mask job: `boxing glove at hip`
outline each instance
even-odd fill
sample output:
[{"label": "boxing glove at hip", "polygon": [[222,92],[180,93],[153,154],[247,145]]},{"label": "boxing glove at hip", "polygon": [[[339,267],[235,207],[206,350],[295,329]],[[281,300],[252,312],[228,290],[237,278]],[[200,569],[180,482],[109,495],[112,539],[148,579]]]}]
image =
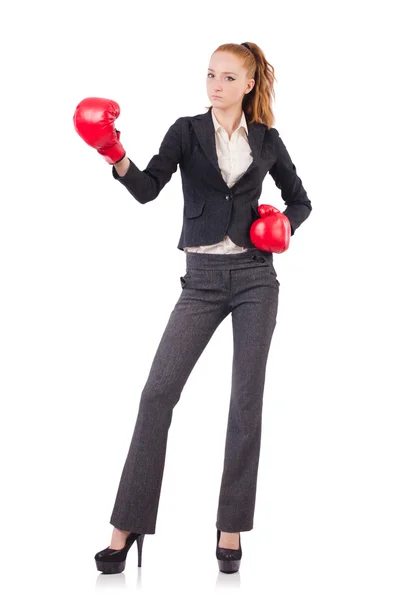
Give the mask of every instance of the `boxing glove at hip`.
[{"label": "boxing glove at hip", "polygon": [[281,253],[288,249],[291,235],[291,229],[289,219],[275,207],[266,204],[262,204],[258,206],[258,211],[261,217],[255,221],[250,228],[250,238],[252,242],[258,249],[269,252]]}]

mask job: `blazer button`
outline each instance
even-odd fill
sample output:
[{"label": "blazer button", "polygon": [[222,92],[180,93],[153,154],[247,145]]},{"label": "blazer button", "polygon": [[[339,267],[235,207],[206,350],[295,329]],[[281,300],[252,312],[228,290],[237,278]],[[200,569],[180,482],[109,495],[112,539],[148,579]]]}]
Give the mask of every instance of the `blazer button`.
[{"label": "blazer button", "polygon": [[225,196],[226,200],[230,200],[231,196],[230,198],[230,195],[227,195]]}]

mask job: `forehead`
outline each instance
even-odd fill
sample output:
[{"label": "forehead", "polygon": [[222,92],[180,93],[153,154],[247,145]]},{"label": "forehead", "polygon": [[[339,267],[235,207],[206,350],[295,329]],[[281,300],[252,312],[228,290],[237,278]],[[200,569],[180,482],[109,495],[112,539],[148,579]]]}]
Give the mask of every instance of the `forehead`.
[{"label": "forehead", "polygon": [[215,53],[211,58],[208,69],[209,71],[216,72],[218,71],[222,74],[232,74],[236,75],[242,72],[242,66],[239,60],[229,53]]}]

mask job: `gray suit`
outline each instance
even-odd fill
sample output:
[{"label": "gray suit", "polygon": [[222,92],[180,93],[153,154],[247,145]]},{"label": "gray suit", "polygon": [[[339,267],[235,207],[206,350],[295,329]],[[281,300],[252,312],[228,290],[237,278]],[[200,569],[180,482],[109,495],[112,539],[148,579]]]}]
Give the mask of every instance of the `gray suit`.
[{"label": "gray suit", "polygon": [[[139,533],[155,533],[168,436],[173,410],[178,402],[185,384],[197,361],[220,323],[230,314],[233,328],[233,357],[230,401],[223,471],[215,526],[222,532],[250,531],[253,527],[261,437],[263,397],[267,359],[277,319],[279,284],[271,253],[257,250],[249,240],[249,227],[258,216],[256,208],[264,177],[269,170],[288,205],[286,212],[293,232],[310,214],[311,206],[294,166],[277,132],[261,124],[248,125],[253,161],[246,171],[230,189],[224,181],[217,162],[213,123],[209,112],[195,117],[181,117],[169,130],[161,145],[159,154],[154,156],[145,170],[141,172],[132,162],[126,175],[120,179],[113,167],[113,174],[140,203],[154,200],[180,164],[184,195],[184,224],[178,247],[215,244],[227,233],[234,242],[250,250],[234,254],[186,253],[186,273],[180,277],[181,294],[172,311],[156,352],[141,396],[138,414],[129,449],[122,472],[110,523],[118,528]],[[192,515],[192,523],[197,523],[197,516]]]}]

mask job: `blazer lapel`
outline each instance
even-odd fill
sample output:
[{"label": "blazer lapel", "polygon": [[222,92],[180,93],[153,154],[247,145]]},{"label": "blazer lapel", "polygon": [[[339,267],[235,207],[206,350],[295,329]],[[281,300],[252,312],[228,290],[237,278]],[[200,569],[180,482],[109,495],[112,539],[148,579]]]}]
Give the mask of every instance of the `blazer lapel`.
[{"label": "blazer lapel", "polygon": [[[215,133],[211,112],[212,108],[207,111],[209,112],[198,115],[191,121],[196,134],[203,151],[208,159],[215,168],[225,184],[219,165],[216,148]],[[249,124],[247,118],[248,138],[248,142],[251,148],[253,160],[246,171],[243,173],[242,177],[248,174],[254,167],[259,160],[262,144],[266,129],[262,124],[256,123]]]}]

